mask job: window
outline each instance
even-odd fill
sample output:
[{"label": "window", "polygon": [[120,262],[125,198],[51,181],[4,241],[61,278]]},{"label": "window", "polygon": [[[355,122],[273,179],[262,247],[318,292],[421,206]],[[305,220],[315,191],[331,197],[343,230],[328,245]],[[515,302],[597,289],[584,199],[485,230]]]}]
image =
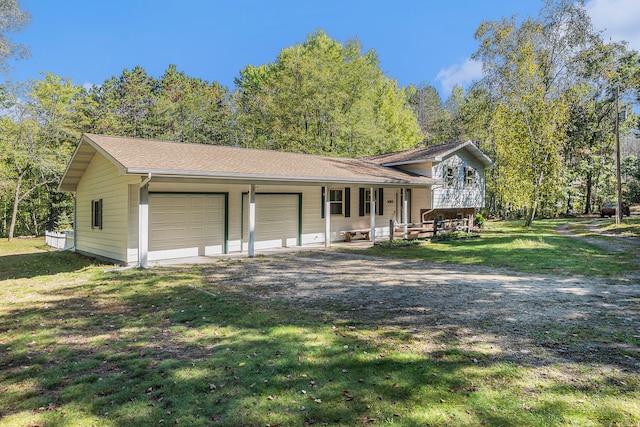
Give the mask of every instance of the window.
[{"label": "window", "polygon": [[[359,216],[363,216],[371,214],[372,194],[370,189],[360,188],[359,191]],[[383,189],[380,188],[374,191],[375,200],[377,208],[377,214],[382,215],[384,214],[383,201],[384,200]]]},{"label": "window", "polygon": [[447,167],[445,170],[445,187],[448,188],[455,188],[456,184],[456,172],[455,168],[451,167]]},{"label": "window", "polygon": [[102,229],[102,213],[103,205],[102,198],[98,200],[92,200],[91,205],[91,229]]},{"label": "window", "polygon": [[370,214],[371,212],[371,190],[365,190],[365,202],[364,200],[365,206],[365,214]]},{"label": "window", "polygon": [[343,212],[343,189],[329,189],[330,214],[335,215],[341,215]]},{"label": "window", "polygon": [[471,187],[475,186],[477,182],[476,177],[476,170],[470,167],[466,167],[468,168],[465,168],[465,186],[467,187]]}]

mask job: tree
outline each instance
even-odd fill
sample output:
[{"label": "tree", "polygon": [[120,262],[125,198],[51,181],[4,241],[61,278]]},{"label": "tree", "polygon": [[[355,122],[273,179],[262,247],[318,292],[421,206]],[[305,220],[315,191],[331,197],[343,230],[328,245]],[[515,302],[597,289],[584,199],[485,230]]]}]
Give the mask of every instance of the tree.
[{"label": "tree", "polygon": [[184,72],[179,72],[175,65],[170,65],[158,82],[159,90],[151,111],[155,121],[156,137],[177,141],[182,141],[194,143],[212,143],[222,145],[231,145],[231,134],[230,127],[232,112],[229,103],[229,94],[227,89],[215,82],[209,83],[200,79],[186,76]]},{"label": "tree", "polygon": [[412,147],[422,139],[415,117],[408,106],[407,94],[381,72],[377,55],[373,50],[363,53],[360,43],[355,39],[342,45],[321,31],[310,35],[304,43],[282,49],[274,63],[258,66],[247,66],[236,80],[238,91],[238,118],[244,146],[298,152],[344,156],[359,156]]},{"label": "tree", "polygon": [[0,72],[8,72],[7,61],[12,58],[23,58],[28,56],[28,50],[25,46],[12,42],[9,35],[20,31],[30,20],[30,14],[26,11],[20,9],[20,4],[15,0],[0,0]]},{"label": "tree", "polygon": [[[4,188],[8,190],[4,196],[11,200],[11,215],[7,235],[9,240],[13,239],[16,228],[20,221],[24,230],[29,230],[34,234],[39,234],[42,225],[55,216],[52,210],[55,204],[63,206],[61,196],[53,196],[54,186],[59,180],[79,133],[72,131],[74,120],[75,106],[81,94],[81,88],[73,85],[67,80],[48,74],[41,80],[12,88],[12,99],[11,116],[0,117],[0,153],[3,160],[2,178],[5,183]],[[27,204],[29,209],[21,210],[20,206]]]},{"label": "tree", "polygon": [[450,126],[450,115],[444,106],[438,92],[433,86],[422,84],[418,86],[410,86],[408,89],[410,94],[409,99],[409,103],[417,117],[418,123],[424,138],[421,144],[428,145],[434,145],[443,143],[449,140],[448,130]]},{"label": "tree", "polygon": [[581,54],[601,42],[598,34],[594,32],[583,3],[566,0],[548,1],[537,20],[529,18],[519,24],[514,18],[493,22],[482,22],[475,35],[481,45],[473,58],[482,61],[484,74],[483,84],[491,95],[493,106],[491,131],[496,150],[496,186],[506,205],[526,209],[526,225],[530,226],[541,203],[551,203],[558,198],[558,189],[562,188],[563,170],[562,150],[567,137],[569,114],[567,93],[576,82],[575,77],[579,68]]}]

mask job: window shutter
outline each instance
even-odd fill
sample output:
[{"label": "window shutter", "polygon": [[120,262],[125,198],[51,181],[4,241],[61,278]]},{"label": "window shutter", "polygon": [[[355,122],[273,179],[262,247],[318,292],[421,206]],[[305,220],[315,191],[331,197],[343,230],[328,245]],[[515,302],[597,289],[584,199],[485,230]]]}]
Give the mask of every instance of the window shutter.
[{"label": "window shutter", "polygon": [[351,203],[350,196],[350,187],[345,187],[344,192],[344,216],[346,217],[350,217],[350,207]]},{"label": "window shutter", "polygon": [[383,215],[384,213],[384,201],[383,188],[379,188],[378,191],[378,213],[379,215]]},{"label": "window shutter", "polygon": [[359,216],[365,216],[365,189],[363,188],[359,188]]},{"label": "window shutter", "polygon": [[96,211],[95,213],[96,206],[95,201],[92,200],[91,203],[91,219],[90,217],[91,224],[91,228],[94,229],[96,224],[95,225]]},{"label": "window shutter", "polygon": [[98,204],[98,228],[101,229],[103,228],[103,199],[99,199]]},{"label": "window shutter", "polygon": [[326,187],[322,187],[321,190],[321,218],[325,218],[325,191]]}]

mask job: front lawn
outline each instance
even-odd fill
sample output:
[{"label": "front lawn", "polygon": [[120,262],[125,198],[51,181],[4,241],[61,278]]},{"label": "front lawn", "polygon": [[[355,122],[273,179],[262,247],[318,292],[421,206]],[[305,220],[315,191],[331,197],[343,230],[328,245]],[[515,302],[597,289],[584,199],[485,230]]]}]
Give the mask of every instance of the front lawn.
[{"label": "front lawn", "polygon": [[366,253],[395,257],[421,259],[430,261],[502,267],[522,272],[564,274],[575,274],[597,276],[617,276],[629,272],[638,271],[638,266],[634,261],[634,253],[612,253],[557,232],[558,227],[572,222],[564,220],[537,220],[530,228],[525,228],[523,221],[488,221],[479,238],[475,239],[443,241],[402,247],[384,244],[367,249]]},{"label": "front lawn", "polygon": [[[637,372],[615,365],[567,364],[523,365],[502,357],[489,347],[470,348],[455,340],[455,334],[444,338],[417,333],[411,328],[373,323],[363,320],[333,321],[329,313],[322,317],[289,303],[254,299],[234,290],[233,277],[216,277],[217,265],[169,269],[133,270],[105,273],[111,266],[101,265],[68,252],[51,252],[34,240],[30,250],[1,241],[0,245],[0,426],[130,426],[145,425],[236,426],[373,425],[524,426],[579,425],[583,426],[636,425],[640,423],[640,377]],[[517,227],[493,225],[478,242],[450,242],[416,249],[430,253],[437,246],[443,261],[447,253],[459,260],[535,269],[525,256],[544,261],[543,271],[575,271],[575,267],[553,261],[551,255],[537,256],[536,251],[569,252],[572,260],[588,255],[594,264],[609,259],[618,270],[628,267],[626,258],[613,258],[590,247],[582,248],[553,235],[553,223],[546,224],[540,237],[526,231],[513,237]],[[246,277],[248,261],[219,261],[239,279]],[[625,335],[620,339],[620,349],[637,359],[638,338]],[[594,339],[583,330],[571,332],[573,341]],[[471,256],[465,256],[457,245],[476,245]],[[484,254],[487,248],[498,250],[499,254]],[[619,339],[612,329],[609,340]],[[586,271],[596,274],[597,264]]]}]

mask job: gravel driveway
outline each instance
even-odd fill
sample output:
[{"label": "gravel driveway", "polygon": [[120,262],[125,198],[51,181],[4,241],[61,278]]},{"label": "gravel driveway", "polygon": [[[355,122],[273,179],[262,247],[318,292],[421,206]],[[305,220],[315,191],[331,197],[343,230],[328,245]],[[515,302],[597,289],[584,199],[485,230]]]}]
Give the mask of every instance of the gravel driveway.
[{"label": "gravel driveway", "polygon": [[306,310],[327,322],[345,322],[356,327],[362,325],[398,330],[429,351],[443,345],[455,345],[463,349],[481,352],[489,359],[512,360],[518,363],[531,365],[572,362],[605,364],[625,370],[640,370],[640,280],[636,277],[627,277],[620,280],[518,273],[502,269],[384,258],[334,251],[316,251],[219,263],[207,270],[210,283],[253,300],[273,300],[291,303],[296,309]]}]

